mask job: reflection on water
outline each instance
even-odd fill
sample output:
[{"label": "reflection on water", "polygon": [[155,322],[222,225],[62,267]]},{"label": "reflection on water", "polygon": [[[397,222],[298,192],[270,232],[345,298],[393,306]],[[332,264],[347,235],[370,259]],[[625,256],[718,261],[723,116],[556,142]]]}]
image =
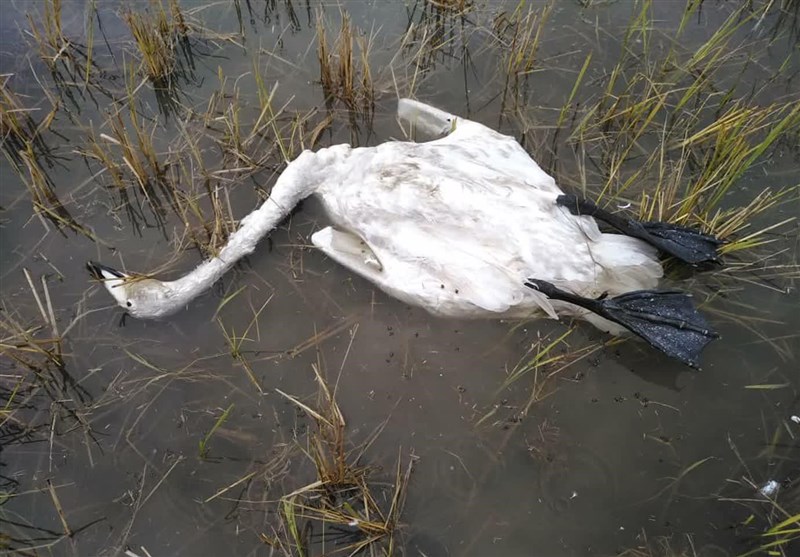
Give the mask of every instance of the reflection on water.
[{"label": "reflection on water", "polygon": [[[627,178],[659,149],[658,132],[641,135],[623,125],[654,78],[642,69],[673,52],[702,82],[702,93],[687,100],[702,127],[714,122],[737,98],[760,107],[797,99],[796,16],[775,11],[741,14],[730,31],[727,64],[707,76],[703,49],[732,13],[732,6],[705,3],[687,18],[674,2],[652,2],[646,22],[633,2],[561,2],[515,13],[518,4],[453,2],[342,2],[248,0],[180,3],[187,33],[176,41],[176,69],[161,81],[147,78],[123,16],[131,9],[155,18],[156,4],[65,2],[50,66],[27,30],[26,9],[45,33],[44,4],[9,3],[0,22],[3,78],[3,162],[0,166],[3,349],[0,377],[0,548],[68,554],[208,555],[281,553],[271,542],[279,527],[280,497],[315,481],[314,469],[302,453],[315,420],[278,390],[312,407],[319,388],[311,365],[324,371],[346,420],[345,434],[354,448],[371,439],[360,464],[371,466],[378,508],[389,508],[397,463],[414,462],[395,552],[413,555],[735,555],[763,543],[758,534],[800,509],[798,436],[797,301],[792,285],[796,224],[773,229],[757,258],[731,253],[726,271],[688,275],[679,285],[694,291],[724,337],[706,350],[704,370],[694,373],[633,342],[604,346],[607,337],[581,324],[539,361],[536,352],[565,333],[566,325],[553,322],[512,323],[441,320],[389,298],[309,247],[309,235],[326,221],[319,206],[310,200],[210,292],[166,322],[121,321],[105,292],[89,281],[82,264],[88,259],[174,277],[223,245],[236,222],[264,198],[284,163],[302,149],[340,142],[369,145],[404,137],[394,118],[396,96],[409,94],[512,134],[569,189],[599,192],[624,149]],[[798,163],[797,130],[782,137],[726,192],[724,207],[745,204],[763,190],[796,185]],[[615,77],[631,94],[608,97],[605,109],[626,107],[614,121],[592,121],[582,109],[597,102],[626,50],[625,74]],[[797,217],[796,192],[758,218],[751,230]],[[318,14],[325,20],[331,83],[322,86],[317,47]],[[308,533],[315,555],[353,541],[346,527],[340,541]],[[341,21],[346,10],[354,39],[352,52],[340,51]],[[672,124],[664,106],[651,106],[656,131]],[[775,506],[756,491],[771,479],[779,483]],[[700,149],[681,175],[688,181],[706,162]],[[658,179],[646,174],[631,187],[646,191]],[[688,80],[668,103],[672,109],[692,85]],[[513,57],[513,42],[526,41],[525,56]],[[165,0],[166,21],[178,21]],[[790,556],[792,545],[774,547]]]}]

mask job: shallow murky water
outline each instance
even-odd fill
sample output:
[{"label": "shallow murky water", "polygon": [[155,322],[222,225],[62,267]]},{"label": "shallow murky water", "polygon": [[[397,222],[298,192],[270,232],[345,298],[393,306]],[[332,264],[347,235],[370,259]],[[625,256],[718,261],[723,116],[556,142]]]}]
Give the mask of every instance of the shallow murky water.
[{"label": "shallow murky water", "polygon": [[[8,161],[0,163],[2,312],[24,328],[44,323],[23,270],[27,269],[42,298],[46,281],[62,343],[64,368],[42,365],[37,390],[14,390],[21,376],[33,373],[20,361],[4,356],[0,369],[2,420],[0,550],[42,546],[41,554],[118,555],[128,548],[141,555],[262,555],[274,551],[258,537],[278,525],[279,497],[313,481],[312,471],[299,450],[280,460],[312,422],[277,390],[312,404],[318,388],[311,365],[323,368],[346,420],[348,440],[357,447],[383,426],[363,457],[377,483],[392,484],[396,463],[414,462],[397,550],[409,555],[612,555],[645,546],[655,554],[732,555],[746,552],[780,512],[755,490],[770,479],[780,483],[776,501],[789,513],[799,512],[798,395],[798,297],[785,277],[759,278],[757,265],[726,282],[713,272],[693,275],[678,285],[694,291],[723,337],[705,351],[703,371],[692,371],[634,342],[602,347],[607,338],[587,325],[578,325],[555,353],[596,347],[565,367],[562,361],[526,374],[506,388],[504,382],[540,338],[558,339],[569,325],[548,321],[524,323],[442,320],[399,303],[308,247],[310,233],[326,221],[320,207],[310,200],[210,293],[165,322],[127,321],[82,267],[89,258],[143,273],[170,263],[162,275],[176,277],[200,261],[182,220],[167,206],[160,218],[133,192],[128,207],[96,161],[86,164],[82,155],[91,132],[111,134],[105,119],[118,108],[130,128],[128,108],[79,83],[56,88],[32,45],[24,14],[42,7],[40,3],[6,2],[0,20],[0,70],[37,123],[51,110],[42,83],[62,102],[46,141],[53,154],[47,171],[63,204],[87,233],[64,230],[33,214],[30,195]],[[575,103],[597,94],[617,60],[638,4],[619,2],[557,2],[544,28],[535,70],[512,96],[504,95],[501,49],[493,45],[492,22],[517,4],[480,3],[464,17],[452,17],[423,2],[342,2],[354,25],[372,37],[370,60],[375,88],[374,115],[348,117],[340,105],[317,145],[345,142],[372,145],[404,135],[393,118],[397,95],[414,90],[417,98],[516,135],[565,189],[581,187],[578,151],[553,134],[588,52],[594,55]],[[195,179],[186,189],[211,217],[207,192],[212,191],[240,218],[259,202],[281,168],[277,151],[257,173],[245,172],[212,141],[226,136],[221,114],[239,101],[241,126],[248,131],[260,115],[254,64],[273,97],[273,107],[310,116],[307,133],[327,116],[314,39],[318,2],[249,1],[235,2],[181,2],[190,20],[207,28],[193,38],[193,69],[179,80],[179,103],[165,108],[142,77],[131,77],[137,55],[118,3],[101,2],[90,26],[90,2],[65,2],[63,34],[84,45],[91,26],[95,60],[110,96],[124,100],[126,79],[137,88],[138,110],[162,160],[177,160],[186,146],[181,130],[199,130],[210,98],[220,103],[199,148],[205,168],[168,170]],[[797,99],[800,58],[791,26],[774,14],[746,21],[736,31],[737,63],[714,76],[710,95],[722,95],[732,85],[759,105]],[[800,175],[796,137],[787,137],[738,180],[723,205],[743,205],[764,189],[795,186]],[[733,11],[726,3],[706,2],[680,36],[682,52],[698,50]],[[681,19],[683,3],[657,1],[652,4],[652,60],[665,50]],[[791,265],[797,245],[796,223],[776,229],[763,253],[770,265]],[[440,42],[429,64],[415,65],[415,47],[399,44],[411,23]],[[799,212],[795,198],[759,217],[753,227],[785,221]],[[331,42],[339,29],[339,7],[322,3]],[[239,349],[248,367],[233,358],[225,336],[246,337]],[[229,407],[201,459],[197,446]],[[34,338],[50,338],[51,325],[44,325]],[[577,124],[571,110],[564,128]],[[147,2],[125,3],[144,11]],[[189,247],[175,259],[176,245]]]}]

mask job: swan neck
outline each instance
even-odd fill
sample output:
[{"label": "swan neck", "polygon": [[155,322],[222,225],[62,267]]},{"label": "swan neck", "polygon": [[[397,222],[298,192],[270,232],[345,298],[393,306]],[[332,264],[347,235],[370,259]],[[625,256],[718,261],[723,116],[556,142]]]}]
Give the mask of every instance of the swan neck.
[{"label": "swan neck", "polygon": [[306,151],[290,163],[275,183],[268,199],[257,209],[242,219],[239,227],[229,238],[228,242],[217,256],[202,263],[194,270],[180,279],[166,284],[171,292],[175,305],[184,305],[196,296],[208,289],[242,258],[252,253],[259,241],[280,224],[290,213],[298,203],[316,191],[319,186],[321,174],[314,164],[314,153]]}]

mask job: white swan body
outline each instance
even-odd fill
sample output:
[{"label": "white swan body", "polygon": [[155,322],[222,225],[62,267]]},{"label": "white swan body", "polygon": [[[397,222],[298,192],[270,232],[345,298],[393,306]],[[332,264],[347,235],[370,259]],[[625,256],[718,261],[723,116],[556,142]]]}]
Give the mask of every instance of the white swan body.
[{"label": "white swan body", "polygon": [[555,202],[562,191],[513,138],[415,101],[401,99],[397,114],[425,131],[446,136],[427,143],[391,141],[375,147],[353,148],[345,144],[302,154],[285,168],[264,204],[246,217],[218,255],[178,280],[168,282],[151,279],[131,281],[124,274],[100,265],[97,270],[114,298],[134,316],[144,318],[162,317],[177,311],[210,286],[240,258],[251,253],[259,242],[304,198],[312,194],[319,198],[334,225],[313,234],[312,243],[334,260],[374,283],[388,294],[437,315],[457,317],[525,317],[546,314],[554,318],[561,314],[583,317],[605,330],[618,333],[623,328],[570,303],[550,299],[523,283],[530,277],[547,281],[564,290],[589,298],[654,288],[663,273],[654,248],[635,238],[600,232],[592,216],[575,216]]}]

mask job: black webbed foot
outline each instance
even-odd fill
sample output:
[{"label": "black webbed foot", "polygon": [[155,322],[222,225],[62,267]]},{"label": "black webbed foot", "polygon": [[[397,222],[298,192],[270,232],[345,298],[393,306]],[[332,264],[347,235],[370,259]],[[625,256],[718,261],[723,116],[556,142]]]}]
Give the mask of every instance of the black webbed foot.
[{"label": "black webbed foot", "polygon": [[699,368],[699,357],[706,345],[719,336],[710,326],[703,316],[695,309],[688,294],[678,291],[666,291],[644,290],[631,292],[614,297],[593,299],[581,297],[559,289],[550,283],[535,279],[528,279],[524,285],[538,290],[550,298],[564,301],[580,306],[624,327],[667,355],[695,368]]},{"label": "black webbed foot", "polygon": [[707,262],[718,262],[719,258],[717,250],[722,242],[715,237],[690,228],[661,222],[652,222],[640,223],[636,221],[631,221],[643,228],[646,235],[635,236],[646,241],[661,251],[674,256],[687,263],[694,265]]},{"label": "black webbed foot", "polygon": [[620,216],[607,211],[586,200],[580,199],[573,195],[560,195],[556,201],[557,205],[565,207],[574,215],[589,215],[605,223],[626,235],[640,239],[662,251],[692,265],[708,262],[718,262],[718,257],[717,249],[722,242],[713,236],[701,232],[691,228],[660,222],[640,222],[634,219]]}]

